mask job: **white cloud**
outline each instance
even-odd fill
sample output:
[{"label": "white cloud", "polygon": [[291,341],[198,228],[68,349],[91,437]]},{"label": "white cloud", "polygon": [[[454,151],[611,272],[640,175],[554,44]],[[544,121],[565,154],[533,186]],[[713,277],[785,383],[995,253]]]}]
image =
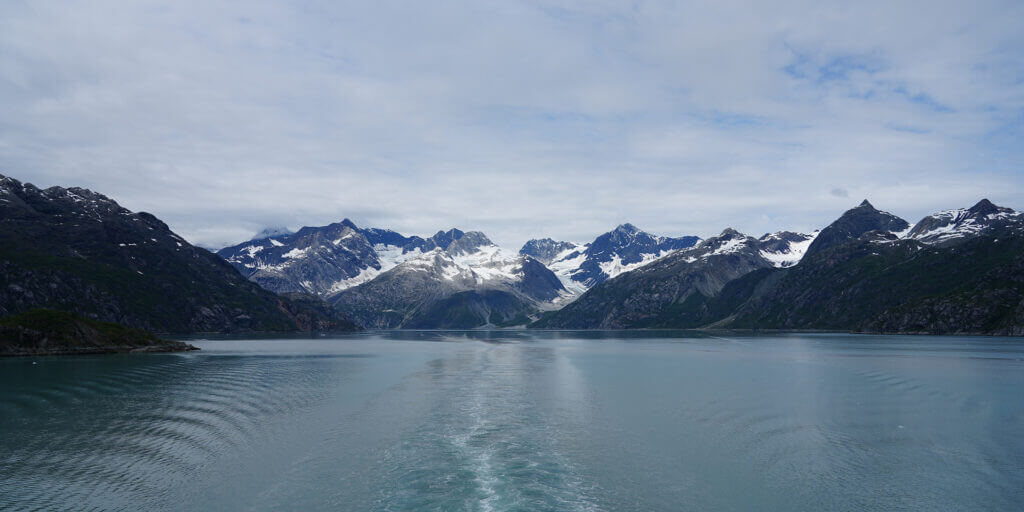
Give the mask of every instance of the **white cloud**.
[{"label": "white cloud", "polygon": [[[97,2],[4,3],[0,16],[0,172],[41,185],[83,185],[106,193],[130,208],[151,211],[191,240],[209,245],[241,239],[264,224],[317,225],[351,217],[359,223],[424,234],[451,226],[483,230],[497,241],[513,246],[534,235],[583,240],[624,221],[664,234],[715,234],[728,224],[750,232],[818,227],[862,198],[913,220],[931,210],[971,204],[981,197],[1024,208],[1024,148],[1004,141],[1024,136],[1024,34],[1018,29],[1024,8],[1019,2],[714,2],[481,2],[447,3],[369,2],[235,2]],[[838,182],[850,197],[832,193]]]}]

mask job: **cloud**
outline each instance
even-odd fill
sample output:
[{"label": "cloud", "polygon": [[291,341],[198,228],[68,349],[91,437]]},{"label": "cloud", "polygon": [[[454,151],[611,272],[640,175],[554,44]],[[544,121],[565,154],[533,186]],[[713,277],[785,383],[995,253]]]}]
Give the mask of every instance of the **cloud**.
[{"label": "cloud", "polygon": [[843,198],[850,198],[849,193],[846,189],[842,188],[834,188],[829,192],[833,196]]},{"label": "cloud", "polygon": [[624,221],[664,234],[715,234],[728,224],[749,232],[818,228],[849,207],[849,194],[911,219],[940,208],[971,205],[983,195],[1016,208],[1024,206],[1024,126],[1024,34],[1018,29],[1024,6],[1018,2],[785,2],[777,3],[595,2],[236,2],[99,2],[7,2],[0,9],[0,172],[42,185],[82,185],[109,194],[131,209],[152,211],[190,240],[209,245],[244,239],[264,225],[319,225],[349,217],[359,223],[421,234],[452,226],[483,230],[496,241],[513,246],[534,235],[584,241]]}]

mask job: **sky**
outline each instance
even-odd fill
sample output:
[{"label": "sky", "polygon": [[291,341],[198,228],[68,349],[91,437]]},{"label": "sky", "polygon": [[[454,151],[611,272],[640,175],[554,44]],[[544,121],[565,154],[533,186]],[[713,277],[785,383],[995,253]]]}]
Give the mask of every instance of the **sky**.
[{"label": "sky", "polygon": [[498,244],[515,249],[527,239],[545,237],[584,242],[627,221],[655,234],[713,236],[728,226],[756,236],[781,229],[808,231],[824,225],[865,199],[912,222],[935,210],[970,206],[983,197],[1018,210],[1024,208],[1024,1],[778,1],[770,2],[600,1],[345,2],[341,1],[3,1],[0,8],[0,173],[41,186],[81,186],[106,194],[131,210],[152,212],[191,242],[214,248],[247,239],[265,226],[315,226],[350,218],[361,226],[390,228],[405,234],[428,234],[451,227],[483,231]]}]

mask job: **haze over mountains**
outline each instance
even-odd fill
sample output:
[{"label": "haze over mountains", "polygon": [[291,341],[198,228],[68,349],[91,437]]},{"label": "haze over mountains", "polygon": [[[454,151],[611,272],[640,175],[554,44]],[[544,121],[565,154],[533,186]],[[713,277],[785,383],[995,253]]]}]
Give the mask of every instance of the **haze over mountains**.
[{"label": "haze over mountains", "polygon": [[531,239],[517,251],[497,247],[484,233],[451,228],[428,237],[408,236],[387,229],[359,227],[350,220],[296,231],[270,228],[250,240],[212,254],[187,243],[150,214],[129,212],[107,197],[84,189],[54,187],[44,190],[4,177],[0,181],[0,313],[17,313],[36,307],[64,309],[93,318],[153,330],[175,332],[346,328],[354,323],[364,328],[448,328],[523,327],[584,329],[659,328],[827,329],[844,331],[1021,334],[1024,329],[1024,215],[984,200],[971,207],[938,212],[911,224],[864,201],[819,231],[808,233],[781,231],[756,237],[728,228],[711,238],[656,236],[625,223],[585,244],[548,239]]}]

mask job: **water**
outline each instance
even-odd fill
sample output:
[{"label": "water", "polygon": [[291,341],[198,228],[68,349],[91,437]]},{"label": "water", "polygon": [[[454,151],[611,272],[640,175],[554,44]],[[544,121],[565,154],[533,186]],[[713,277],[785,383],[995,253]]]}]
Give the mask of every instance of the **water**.
[{"label": "water", "polygon": [[514,332],[376,332],[327,339],[198,340],[199,353],[0,359],[0,510],[809,510],[1019,510],[1024,508],[1024,339],[810,335],[742,337],[678,333],[532,333]]}]

